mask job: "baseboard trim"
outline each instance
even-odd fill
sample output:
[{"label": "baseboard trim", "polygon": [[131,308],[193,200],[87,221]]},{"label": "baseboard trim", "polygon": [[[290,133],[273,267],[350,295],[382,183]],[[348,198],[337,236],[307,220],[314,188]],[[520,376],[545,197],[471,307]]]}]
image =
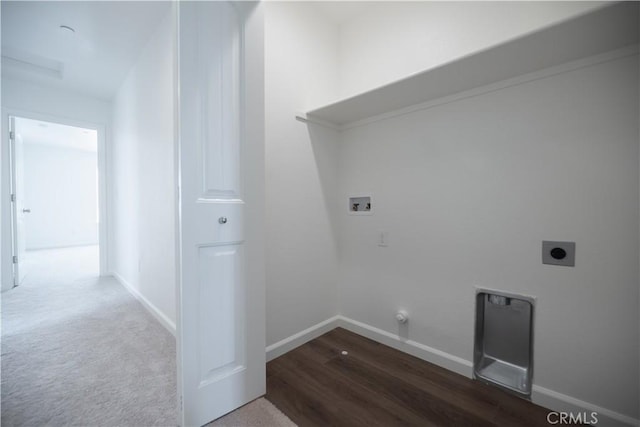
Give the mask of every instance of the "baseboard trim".
[{"label": "baseboard trim", "polygon": [[[378,342],[467,377],[472,378],[473,363],[470,361],[411,340],[405,339],[397,335],[358,321],[339,315],[330,318],[311,327],[282,340],[266,348],[268,361],[280,356],[313,339],[337,327],[341,327],[355,333]],[[532,392],[532,402],[555,411],[598,413],[598,425],[613,426],[640,426],[640,420],[616,412],[537,385],[533,385]]]},{"label": "baseboard trim", "polygon": [[66,249],[82,247],[87,246],[100,246],[98,241],[93,242],[92,240],[87,242],[83,242],[72,244],[57,245],[45,246],[40,246],[32,247],[25,249],[28,251],[39,251],[43,250],[62,249]]},{"label": "baseboard trim", "polygon": [[176,324],[172,321],[125,279],[117,272],[111,272],[111,274],[132,296],[137,299],[153,317],[174,336],[176,335]]},{"label": "baseboard trim", "polygon": [[534,384],[532,387],[532,401],[537,404],[557,411],[571,412],[575,413],[584,412],[590,413],[596,411],[598,420],[597,425],[612,427],[618,427],[640,426],[640,420],[625,415],[555,391]]},{"label": "baseboard trim", "polygon": [[411,340],[404,339],[399,336],[358,321],[342,316],[337,316],[340,318],[339,325],[345,329],[406,353],[410,354],[421,359],[435,364],[449,370],[465,376],[471,379],[472,373],[472,363],[466,360],[439,350]]},{"label": "baseboard trim", "polygon": [[280,356],[329,331],[339,326],[338,324],[340,316],[335,316],[288,337],[271,345],[266,348],[266,358],[268,362]]}]

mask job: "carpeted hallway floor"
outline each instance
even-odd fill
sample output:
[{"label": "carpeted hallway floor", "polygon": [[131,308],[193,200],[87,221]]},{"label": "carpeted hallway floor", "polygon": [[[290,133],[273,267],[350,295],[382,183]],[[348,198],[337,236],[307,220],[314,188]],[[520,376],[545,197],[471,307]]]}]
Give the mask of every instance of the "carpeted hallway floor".
[{"label": "carpeted hallway floor", "polygon": [[77,248],[31,252],[28,262],[28,273],[21,286],[2,294],[1,426],[176,426],[176,389],[175,340],[127,291],[112,278],[97,278],[97,247]]}]

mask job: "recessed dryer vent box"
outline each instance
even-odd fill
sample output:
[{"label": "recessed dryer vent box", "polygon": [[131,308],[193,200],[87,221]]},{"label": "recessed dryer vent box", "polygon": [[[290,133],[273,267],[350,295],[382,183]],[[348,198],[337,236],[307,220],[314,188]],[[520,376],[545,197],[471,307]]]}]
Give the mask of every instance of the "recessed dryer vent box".
[{"label": "recessed dryer vent box", "polygon": [[350,196],[348,200],[349,203],[348,206],[349,213],[355,215],[371,215],[373,212],[372,196],[368,195],[361,195],[359,196]]},{"label": "recessed dryer vent box", "polygon": [[476,295],[476,318],[474,348],[474,378],[489,383],[526,398],[530,396],[532,383],[533,353],[533,320],[534,298],[491,290],[478,289]]}]

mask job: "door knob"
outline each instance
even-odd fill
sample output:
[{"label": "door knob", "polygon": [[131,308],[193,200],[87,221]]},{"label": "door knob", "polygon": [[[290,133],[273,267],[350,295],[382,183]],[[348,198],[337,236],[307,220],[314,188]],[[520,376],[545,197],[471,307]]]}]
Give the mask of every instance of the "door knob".
[{"label": "door knob", "polygon": [[227,222],[227,218],[223,216],[218,219],[218,222],[221,224],[226,224]]},{"label": "door knob", "polygon": [[30,209],[26,208],[22,209],[22,212],[25,213],[30,213],[31,211]]}]

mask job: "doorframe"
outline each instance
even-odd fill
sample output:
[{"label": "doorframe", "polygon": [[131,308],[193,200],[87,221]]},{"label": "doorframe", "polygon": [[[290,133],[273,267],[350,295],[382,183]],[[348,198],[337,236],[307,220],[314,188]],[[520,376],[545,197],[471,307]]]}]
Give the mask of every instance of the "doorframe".
[{"label": "doorframe", "polygon": [[182,338],[180,325],[182,302],[182,283],[181,279],[182,269],[181,200],[181,185],[180,154],[181,150],[180,135],[180,92],[179,88],[180,78],[179,72],[180,68],[179,33],[180,27],[179,22],[180,18],[178,1],[171,1],[172,43],[172,59],[173,109],[173,152],[174,162],[173,166],[174,188],[174,218],[175,278],[175,338],[176,350],[175,354],[176,362],[176,401],[177,405],[176,418],[176,426],[183,426],[184,414],[184,404],[181,391],[183,387],[182,380],[183,376],[181,364],[179,363],[181,359],[180,344]]},{"label": "doorframe", "polygon": [[[106,124],[91,122],[60,116],[10,108],[2,108],[1,124],[2,132],[2,149],[1,153],[3,174],[1,178],[2,183],[1,194],[2,199],[0,216],[3,236],[10,236],[14,227],[10,203],[12,172],[11,168],[13,160],[10,148],[9,131],[9,125],[10,117],[30,119],[93,130],[97,131],[98,196],[99,210],[99,276],[109,276],[109,251],[108,232],[109,228],[108,201],[106,131]],[[12,258],[15,250],[10,240],[8,246],[5,242],[10,239],[4,239],[0,250],[0,263],[3,291],[11,288],[6,286],[5,280],[13,283],[13,265]]]}]

